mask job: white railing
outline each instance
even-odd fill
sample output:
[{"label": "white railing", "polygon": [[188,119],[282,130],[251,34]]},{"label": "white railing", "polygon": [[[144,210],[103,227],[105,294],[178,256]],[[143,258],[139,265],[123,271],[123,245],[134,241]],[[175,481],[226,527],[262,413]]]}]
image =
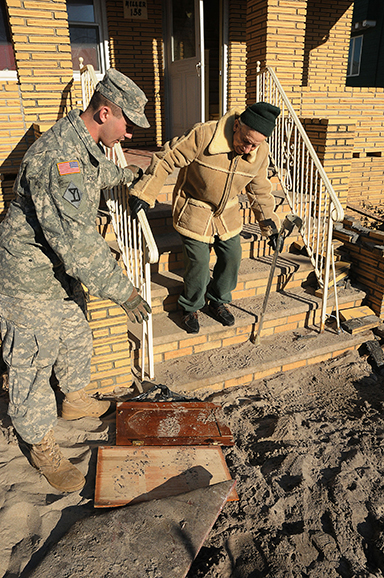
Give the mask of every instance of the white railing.
[{"label": "white railing", "polygon": [[[342,221],[344,217],[343,209],[305,130],[286,95],[273,69],[265,66],[261,71],[258,67],[256,82],[256,101],[268,102],[280,108],[281,112],[277,120],[276,129],[268,140],[270,148],[270,157],[292,212],[299,216],[303,223],[301,234],[307,251],[313,265],[319,283],[323,291],[320,330],[324,331],[328,293],[330,270],[334,271],[332,237],[334,221]],[[337,324],[339,330],[339,321],[336,288],[336,283],[334,278],[335,303]]]},{"label": "white railing", "polygon": [[[137,220],[130,217],[128,202],[128,191],[126,185],[119,185],[112,188],[103,190],[106,203],[110,213],[113,227],[128,277],[144,299],[151,305],[151,281],[150,264],[157,262],[159,257],[157,247],[145,214],[143,210],[139,211]],[[143,321],[143,327],[141,349],[141,378],[145,378],[146,354],[146,346],[148,359],[148,376],[154,380],[153,331],[152,314],[150,314],[147,322]],[[80,57],[80,71],[83,105],[84,111],[87,106],[93,94],[95,86],[98,82],[92,65],[83,65],[83,61]],[[107,157],[123,169],[127,164],[121,145],[117,143],[112,149],[105,149]]]}]

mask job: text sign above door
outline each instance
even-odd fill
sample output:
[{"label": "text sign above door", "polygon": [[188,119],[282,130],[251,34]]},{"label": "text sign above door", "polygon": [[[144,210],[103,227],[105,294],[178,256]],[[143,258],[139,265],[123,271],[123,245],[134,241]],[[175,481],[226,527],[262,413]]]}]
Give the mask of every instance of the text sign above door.
[{"label": "text sign above door", "polygon": [[147,0],[124,0],[124,18],[131,19],[148,19],[147,10]]}]

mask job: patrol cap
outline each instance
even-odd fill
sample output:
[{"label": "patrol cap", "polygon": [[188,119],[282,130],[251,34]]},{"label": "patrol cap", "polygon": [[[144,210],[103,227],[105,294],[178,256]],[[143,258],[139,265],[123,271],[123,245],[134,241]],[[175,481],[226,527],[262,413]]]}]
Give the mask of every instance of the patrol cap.
[{"label": "patrol cap", "polygon": [[143,128],[148,128],[150,125],[144,113],[145,106],[148,100],[142,90],[129,78],[114,68],[109,68],[105,74],[103,79],[97,84],[95,90],[97,91],[116,105],[120,107],[126,116],[136,125]]},{"label": "patrol cap", "polygon": [[280,108],[266,102],[258,102],[248,107],[240,116],[241,121],[251,128],[267,137],[271,135],[275,127],[276,119],[280,113]]}]

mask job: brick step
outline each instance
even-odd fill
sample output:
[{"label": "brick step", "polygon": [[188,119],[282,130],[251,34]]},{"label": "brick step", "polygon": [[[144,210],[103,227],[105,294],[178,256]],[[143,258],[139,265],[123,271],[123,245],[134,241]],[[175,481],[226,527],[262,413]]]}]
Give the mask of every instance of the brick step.
[{"label": "brick step", "polygon": [[[264,295],[267,286],[273,255],[266,255],[255,259],[243,258],[240,267],[237,286],[232,295],[234,300],[249,297]],[[179,269],[153,274],[151,287],[152,299],[152,310],[154,315],[164,311],[174,311],[178,310],[177,301],[183,285],[183,269]],[[309,258],[299,254],[283,253],[278,258],[272,283],[271,291],[276,291],[284,287],[285,290],[301,286],[312,272],[313,268]],[[212,260],[211,267],[212,272],[214,260]]]},{"label": "brick step", "polygon": [[[155,366],[170,360],[247,342],[253,332],[257,331],[257,324],[262,308],[264,296],[260,295],[253,298],[239,299],[232,302],[229,307],[235,317],[235,324],[231,327],[224,327],[210,316],[207,310],[199,311],[200,332],[196,334],[188,334],[182,326],[180,312],[162,313],[153,316],[153,337]],[[319,325],[321,312],[321,300],[301,287],[270,294],[267,309],[264,316],[261,338],[315,325]],[[355,288],[350,287],[340,289],[338,293],[339,308],[348,308],[360,306],[365,296],[365,292]],[[141,327],[130,324],[128,335],[133,349],[134,364],[138,364],[141,341]],[[333,294],[329,299],[327,310],[328,314],[332,314],[333,306]]]},{"label": "brick step", "polygon": [[356,349],[366,341],[372,339],[372,331],[367,331],[354,335],[343,333],[338,334],[332,329],[326,328],[323,334],[318,333],[318,328],[308,327],[308,328],[291,331],[262,339],[259,345],[252,344],[249,340],[236,346],[231,345],[204,352],[192,353],[188,357],[172,358],[155,366],[155,382],[167,385],[171,390],[179,393],[200,392],[200,394],[209,394],[231,387],[248,385],[253,381],[279,373],[325,361],[338,356],[347,351]]},{"label": "brick step", "polygon": [[[182,243],[180,235],[176,231],[172,231],[162,234],[157,234],[155,237],[159,253],[159,258],[158,262],[151,265],[152,274],[168,271],[174,271],[183,267],[183,258]],[[260,230],[257,224],[247,224],[241,233],[242,259],[266,257],[270,256],[274,253],[269,246],[266,238],[261,236]],[[295,231],[286,239],[284,249],[287,250],[292,243],[301,239],[300,234]],[[215,254],[212,248],[211,253],[211,263],[215,263]]]}]

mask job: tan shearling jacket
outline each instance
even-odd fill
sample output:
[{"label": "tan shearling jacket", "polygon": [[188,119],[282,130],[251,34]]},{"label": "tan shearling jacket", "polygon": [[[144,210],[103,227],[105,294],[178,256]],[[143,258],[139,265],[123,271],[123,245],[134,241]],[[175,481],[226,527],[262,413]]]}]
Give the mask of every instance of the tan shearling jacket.
[{"label": "tan shearling jacket", "polygon": [[215,234],[222,240],[226,240],[240,233],[243,224],[239,209],[238,194],[245,189],[263,234],[267,236],[278,230],[280,221],[274,211],[274,198],[271,192],[271,185],[267,176],[269,147],[265,141],[248,155],[237,155],[233,148],[233,125],[241,111],[231,110],[218,121],[211,121],[197,124],[181,137],[173,139],[165,144],[160,152],[154,154],[151,164],[142,178],[130,192],[153,206],[157,196],[167,177],[177,168],[181,168],[173,193],[173,226],[180,234],[193,239],[212,244]]}]

